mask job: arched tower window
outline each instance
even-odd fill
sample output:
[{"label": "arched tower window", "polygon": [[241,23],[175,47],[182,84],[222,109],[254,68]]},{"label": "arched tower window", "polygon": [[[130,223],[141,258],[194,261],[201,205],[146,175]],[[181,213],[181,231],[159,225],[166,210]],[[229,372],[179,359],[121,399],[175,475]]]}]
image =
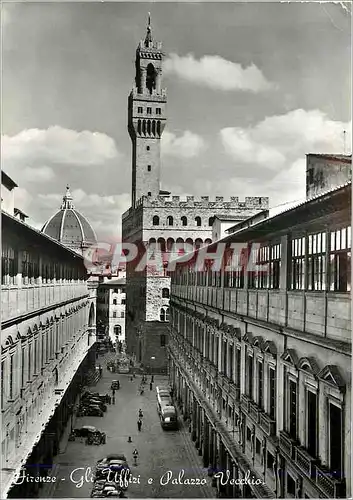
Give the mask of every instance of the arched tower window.
[{"label": "arched tower window", "polygon": [[145,136],[146,134],[146,122],[147,121],[143,120],[142,127],[142,132]]},{"label": "arched tower window", "polygon": [[153,219],[153,224],[154,226],[159,225],[159,218],[158,216],[154,216]]},{"label": "arched tower window", "polygon": [[163,307],[160,312],[160,321],[164,322],[166,319],[165,320],[166,316],[165,310]]},{"label": "arched tower window", "polygon": [[160,136],[161,134],[161,123],[159,120],[157,123],[157,136]]},{"label": "arched tower window", "polygon": [[182,218],[181,216],[181,221],[183,226],[187,226],[187,218],[188,217],[184,216]]},{"label": "arched tower window", "polygon": [[162,291],[162,298],[167,298],[167,300],[170,296],[169,289],[167,288],[163,288]]},{"label": "arched tower window", "polygon": [[195,219],[196,226],[201,226],[201,217],[197,216]]},{"label": "arched tower window", "polygon": [[172,216],[168,216],[167,218],[167,222],[168,226],[173,226],[173,218]]},{"label": "arched tower window", "polygon": [[138,120],[138,135],[141,135],[142,129],[141,124],[141,120]]},{"label": "arched tower window", "polygon": [[208,223],[209,226],[212,226],[214,221],[214,217],[210,217]]},{"label": "arched tower window", "polygon": [[146,86],[149,91],[151,95],[152,93],[152,92],[156,87],[156,72],[154,67],[152,63],[151,63],[147,66],[146,85]]},{"label": "arched tower window", "polygon": [[155,136],[156,134],[156,123],[154,119],[152,122],[152,135]]},{"label": "arched tower window", "polygon": [[150,135],[151,135],[151,122],[149,119],[147,122],[147,134]]}]

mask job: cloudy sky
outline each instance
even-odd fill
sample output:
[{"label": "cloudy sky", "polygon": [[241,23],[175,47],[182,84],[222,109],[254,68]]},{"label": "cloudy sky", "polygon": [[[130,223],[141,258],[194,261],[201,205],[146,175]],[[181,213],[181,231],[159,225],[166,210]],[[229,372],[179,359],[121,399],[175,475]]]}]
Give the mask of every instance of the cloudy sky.
[{"label": "cloudy sky", "polygon": [[133,85],[135,49],[140,39],[144,38],[147,12],[151,11],[154,38],[162,41],[165,54],[163,85],[168,91],[168,123],[162,140],[162,188],[178,194],[237,196],[270,196],[270,205],[274,207],[304,197],[305,154],[312,152],[344,152],[343,130],[347,130],[346,152],[351,152],[350,51],[350,4],[341,3],[149,3],[27,3],[2,3],[3,46],[2,51],[2,167],[19,184],[17,205],[30,215],[30,223],[39,227],[59,208],[66,184],[70,185],[76,207],[90,220],[100,238],[119,236],[121,226],[121,215],[130,205],[131,165],[131,145],[127,130],[127,97]]}]

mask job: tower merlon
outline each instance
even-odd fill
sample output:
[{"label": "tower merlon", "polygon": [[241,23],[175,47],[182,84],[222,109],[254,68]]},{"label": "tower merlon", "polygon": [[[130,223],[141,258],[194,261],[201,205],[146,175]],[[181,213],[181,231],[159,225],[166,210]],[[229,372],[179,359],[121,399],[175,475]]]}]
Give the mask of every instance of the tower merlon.
[{"label": "tower merlon", "polygon": [[183,197],[181,196],[174,195],[169,197],[161,196],[154,197],[148,196],[144,196],[137,201],[136,207],[150,208],[154,207],[177,208],[187,207],[188,208],[198,207],[209,208],[218,208],[233,209],[240,208],[251,209],[255,208],[262,209],[267,209],[269,206],[269,197],[245,197],[245,201],[239,201],[239,197],[230,197],[230,199],[226,200],[221,196],[216,196],[214,200],[210,200],[209,196],[200,196],[202,197],[188,196]]}]

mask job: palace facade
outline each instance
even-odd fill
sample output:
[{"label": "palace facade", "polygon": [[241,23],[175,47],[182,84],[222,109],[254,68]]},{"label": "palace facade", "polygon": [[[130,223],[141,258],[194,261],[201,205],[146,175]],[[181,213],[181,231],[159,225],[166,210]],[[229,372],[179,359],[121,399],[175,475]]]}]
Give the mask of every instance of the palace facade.
[{"label": "palace facade", "polygon": [[[171,276],[169,363],[170,375],[177,399],[185,419],[189,419],[191,436],[222,495],[229,497],[290,498],[343,498],[351,494],[351,181],[324,191],[327,185],[309,174],[307,192],[315,191],[315,196],[287,211],[248,227],[233,227],[230,235],[222,240],[225,250],[221,267],[215,268],[217,243],[198,250],[189,262],[179,262]],[[242,485],[221,484],[217,471],[228,471],[232,479],[244,479],[248,473],[255,483]],[[206,267],[194,266],[196,259],[206,260]],[[308,155],[308,170],[312,168],[314,155]]]}]

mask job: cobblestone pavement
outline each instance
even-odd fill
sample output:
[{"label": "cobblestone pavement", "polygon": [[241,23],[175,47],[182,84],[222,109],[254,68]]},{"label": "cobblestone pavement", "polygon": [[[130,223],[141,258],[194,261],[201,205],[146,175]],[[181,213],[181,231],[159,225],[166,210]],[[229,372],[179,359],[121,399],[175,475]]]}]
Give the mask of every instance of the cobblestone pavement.
[{"label": "cobblestone pavement", "polygon": [[[103,393],[109,392],[112,379],[120,379],[121,389],[116,394],[116,403],[109,406],[103,418],[97,417],[84,417],[76,419],[75,426],[93,425],[107,433],[107,444],[98,446],[88,446],[78,441],[62,443],[61,452],[55,459],[52,475],[56,477],[56,482],[47,483],[41,491],[41,498],[88,498],[92,489],[93,474],[90,474],[90,467],[93,471],[96,461],[112,453],[125,453],[134,477],[139,482],[130,485],[127,494],[127,498],[215,498],[215,489],[211,488],[209,479],[187,430],[181,421],[180,431],[165,431],[161,428],[157,412],[155,386],[167,383],[166,377],[156,376],[152,392],[149,387],[149,376],[144,395],[140,395],[138,389],[141,379],[140,375],[130,382],[130,375],[112,374],[105,369],[105,364],[101,357],[100,361],[104,369],[102,379],[91,390]],[[182,470],[186,471],[182,481],[191,478],[206,479],[207,485],[172,484],[174,479],[179,483],[178,477]],[[138,411],[140,407],[144,413],[142,431],[138,432],[137,425]],[[135,448],[139,451],[137,466],[133,465],[133,452]],[[133,443],[127,443],[130,435]],[[78,481],[83,477],[82,484]],[[164,478],[166,484],[161,484]],[[168,482],[168,475],[172,476]]]}]

